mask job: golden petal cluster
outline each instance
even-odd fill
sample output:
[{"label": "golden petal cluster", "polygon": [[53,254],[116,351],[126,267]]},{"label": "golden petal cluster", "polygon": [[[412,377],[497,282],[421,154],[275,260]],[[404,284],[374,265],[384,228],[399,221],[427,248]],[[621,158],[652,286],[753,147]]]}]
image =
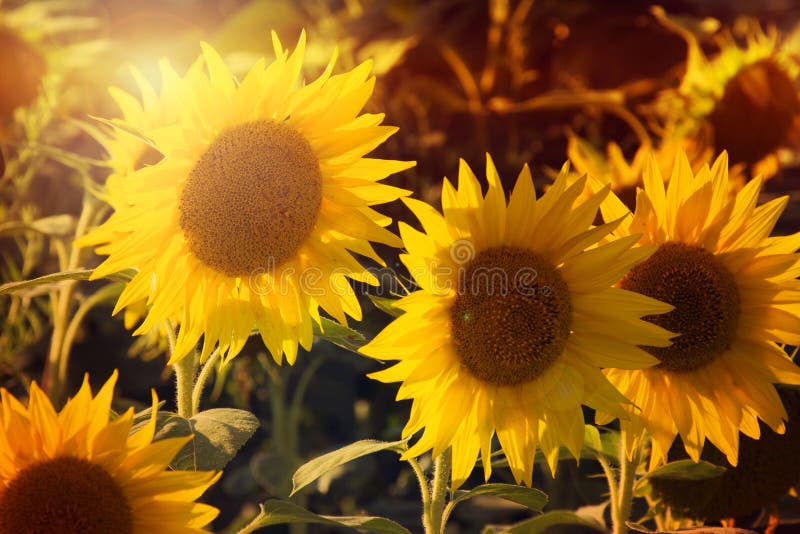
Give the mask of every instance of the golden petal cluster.
[{"label": "golden petal cluster", "polygon": [[614,231],[614,238],[637,237],[637,246],[659,249],[622,279],[621,286],[675,305],[674,311],[650,320],[681,334],[669,348],[648,348],[662,363],[644,370],[607,369],[606,376],[638,408],[622,426],[631,441],[629,449],[646,429],[652,438],[651,466],[663,462],[675,437],[679,434],[691,458],[698,460],[705,441],[709,440],[736,466],[740,431],[751,438],[759,438],[759,419],[775,431],[783,433],[787,414],[773,384],[800,384],[800,371],[777,343],[800,344],[800,286],[796,277],[800,274],[800,233],[776,237],[770,235],[789,198],[782,197],[757,205],[763,181],[757,177],[732,198],[728,193],[728,159],[724,153],[711,166],[694,173],[685,154],[679,154],[667,184],[655,159],[651,158],[643,173],[644,188],[639,189],[633,214],[615,195],[610,195],[600,207],[605,220],[623,220]]},{"label": "golden petal cluster", "polygon": [[647,259],[656,248],[633,247],[639,236],[630,236],[599,245],[622,221],[613,221],[594,228],[592,224],[609,187],[582,203],[575,202],[585,189],[586,177],[568,186],[568,166],[543,196],[537,198],[529,168],[523,167],[508,201],[492,159],[487,156],[486,175],[489,190],[483,195],[480,182],[462,160],[457,188],[445,179],[442,190],[442,215],[429,205],[410,199],[404,201],[422,224],[422,233],[401,221],[400,230],[406,253],[400,256],[419,288],[395,304],[404,313],[360,350],[368,356],[397,363],[371,376],[385,382],[402,382],[397,399],[413,399],[410,418],[402,434],[410,437],[424,428],[423,434],[405,455],[412,457],[431,449],[436,457],[452,446],[453,484],[457,487],[467,479],[480,453],[486,478],[490,475],[492,439],[496,435],[517,481],[530,485],[536,448],[540,446],[554,472],[562,444],[577,458],[584,440],[583,405],[624,416],[626,401],[603,376],[601,368],[643,369],[659,362],[637,345],[668,346],[673,334],[640,318],[672,310],[671,305],[613,286],[635,265]]},{"label": "golden petal cluster", "polygon": [[133,433],[134,419],[133,407],[112,420],[111,404],[117,377],[116,371],[94,396],[87,377],[79,391],[58,413],[44,392],[33,382],[27,407],[4,389],[0,391],[0,534],[30,534],[44,532],[82,532],[87,534],[113,532],[122,534],[199,533],[218,515],[218,509],[195,501],[221,476],[216,472],[190,471],[171,471],[168,467],[173,458],[192,437],[169,438],[153,442],[156,427],[157,399],[154,392],[151,418]]},{"label": "golden petal cluster", "polygon": [[122,128],[140,134],[155,152],[154,164],[130,165],[139,159],[126,155],[127,175],[111,177],[107,192],[115,211],[109,220],[79,241],[80,245],[97,245],[99,253],[109,256],[94,272],[95,279],[133,267],[137,272],[119,298],[115,312],[146,299],[149,312],[135,333],[142,334],[168,320],[180,323],[172,362],[187,356],[202,337],[202,359],[206,358],[217,345],[227,358],[237,355],[255,329],[276,361],[295,362],[299,345],[309,350],[321,309],[345,324],[348,316],[361,319],[361,310],[349,279],[375,285],[378,281],[351,254],[356,253],[382,263],[369,242],[400,245],[398,238],[384,227],[392,221],[370,207],[405,196],[408,191],[380,183],[385,177],[410,167],[414,163],[365,157],[398,129],[382,125],[383,114],[361,114],[376,84],[368,61],[343,74],[334,74],[335,52],[323,74],[309,83],[299,85],[306,43],[303,32],[293,53],[288,52],[273,33],[276,60],[257,62],[238,84],[219,55],[204,43],[202,59],[181,78],[167,63],[163,63],[161,96],[141,82],[143,103],[115,89],[114,94],[123,111]]}]

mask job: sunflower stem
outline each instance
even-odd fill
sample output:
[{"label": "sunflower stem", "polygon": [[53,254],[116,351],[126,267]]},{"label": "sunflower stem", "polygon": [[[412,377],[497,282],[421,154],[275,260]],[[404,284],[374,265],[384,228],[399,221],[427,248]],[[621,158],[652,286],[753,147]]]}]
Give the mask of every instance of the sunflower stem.
[{"label": "sunflower stem", "polygon": [[[176,402],[178,415],[187,419],[195,415],[193,407],[193,389],[195,377],[197,370],[197,360],[195,352],[182,358],[173,364],[176,381]],[[175,328],[171,321],[167,321],[166,334],[169,350],[170,359],[173,356],[176,342],[175,333]]]},{"label": "sunflower stem", "polygon": [[289,406],[287,417],[287,448],[294,456],[298,456],[299,446],[300,422],[304,396],[316,371],[321,367],[325,360],[325,356],[319,356],[308,363],[299,378],[295,387]]},{"label": "sunflower stem", "polygon": [[218,347],[211,353],[211,354],[203,365],[196,379],[192,388],[192,413],[198,413],[204,388],[207,381],[212,371],[216,368],[216,364],[221,356],[221,352]]},{"label": "sunflower stem", "polygon": [[606,478],[609,490],[610,507],[612,525],[616,525],[619,521],[618,516],[618,481],[613,467],[607,458],[601,454],[597,454],[597,458],[598,462],[602,468]]},{"label": "sunflower stem", "polygon": [[425,524],[429,515],[430,503],[430,493],[427,478],[422,468],[417,461],[416,458],[408,458],[407,461],[411,467],[418,481],[422,500],[423,508],[422,522]]},{"label": "sunflower stem", "polygon": [[80,304],[71,319],[67,323],[67,327],[63,336],[57,374],[57,384],[63,384],[67,383],[69,363],[72,349],[81,324],[88,313],[97,305],[117,294],[119,290],[118,284],[110,284],[105,286],[90,296]]},{"label": "sunflower stem", "polygon": [[[74,341],[74,335],[66,340],[69,328],[77,281],[73,280],[63,282],[61,288],[51,293],[51,301],[53,305],[53,329],[48,358],[43,376],[43,386],[55,403],[59,404],[63,395],[66,378],[66,365],[61,363],[62,355],[69,352]],[[85,234],[90,221],[96,211],[97,203],[88,191],[84,196],[80,215],[75,227],[74,240]],[[72,245],[67,253],[65,244],[57,241],[60,261],[60,267],[63,271],[75,269],[80,265],[83,255],[83,249]]]},{"label": "sunflower stem", "polygon": [[177,408],[179,416],[189,419],[195,414],[193,407],[193,384],[196,373],[195,354],[189,354],[175,363],[173,367],[175,371],[176,382]]},{"label": "sunflower stem", "polygon": [[443,515],[447,495],[448,483],[451,476],[451,449],[449,448],[435,459],[434,466],[434,474],[430,490],[430,504],[424,520],[425,534],[442,534],[444,530]]},{"label": "sunflower stem", "polygon": [[625,437],[623,433],[621,438],[620,451],[620,463],[621,467],[619,485],[617,493],[617,501],[615,505],[617,512],[613,527],[613,534],[627,534],[628,530],[626,523],[630,517],[631,512],[636,470],[640,461],[640,456],[641,452],[639,447],[635,447],[629,460],[625,444]]}]

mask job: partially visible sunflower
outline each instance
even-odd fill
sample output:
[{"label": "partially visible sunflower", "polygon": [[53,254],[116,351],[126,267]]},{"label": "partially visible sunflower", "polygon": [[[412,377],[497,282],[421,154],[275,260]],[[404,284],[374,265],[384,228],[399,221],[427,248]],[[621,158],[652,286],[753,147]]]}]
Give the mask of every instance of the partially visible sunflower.
[{"label": "partially visible sunflower", "polygon": [[695,35],[664,13],[663,9],[655,8],[654,13],[664,24],[685,38],[689,49],[685,74],[678,88],[664,91],[659,97],[656,109],[673,136],[694,138],[698,143],[711,147],[716,154],[726,149],[733,164],[743,163],[752,170],[752,175],[761,174],[767,179],[780,169],[780,150],[794,143],[800,130],[800,98],[797,85],[800,66],[792,53],[783,46],[782,38],[774,27],[765,32],[756,21],[745,19],[740,20],[746,43],[742,49],[729,31],[722,31],[717,38],[718,54],[710,59],[704,53]]},{"label": "partially visible sunflower", "polygon": [[194,501],[220,477],[219,472],[169,471],[167,467],[174,456],[192,437],[171,438],[152,442],[156,426],[157,400],[154,393],[152,418],[140,429],[131,435],[134,415],[132,408],[110,421],[113,392],[117,377],[116,371],[94,397],[87,378],[78,393],[57,413],[44,392],[35,383],[31,386],[29,403],[26,407],[4,389],[0,391],[0,528],[2,534],[61,534],[69,532],[88,534],[115,533],[119,534],[198,533],[217,516],[217,509]]},{"label": "partially visible sunflower", "polygon": [[[136,171],[159,162],[164,156],[134,132],[141,132],[173,125],[179,122],[181,86],[191,82],[192,76],[198,75],[199,62],[195,64],[184,78],[176,78],[175,73],[167,60],[162,60],[159,65],[162,80],[170,80],[163,83],[160,92],[156,91],[138,69],[130,68],[141,95],[141,102],[130,94],[116,87],[110,87],[109,92],[121,111],[122,116],[119,120],[130,128],[106,128],[104,124],[89,130],[107,153],[106,162],[110,171],[102,196],[114,209],[123,208],[128,201],[124,194],[119,193],[125,189],[121,182],[127,179]],[[141,336],[129,349],[130,355],[138,355],[148,360],[167,352],[168,346],[167,331],[168,323],[163,322],[154,326]],[[133,329],[147,313],[147,297],[127,306],[124,312],[124,324],[126,329]],[[178,324],[179,318],[177,313],[172,319],[172,324]]]},{"label": "partially visible sunflower", "polygon": [[[777,434],[760,422],[761,436],[756,440],[745,437],[741,442],[738,465],[727,469],[717,477],[702,480],[650,479],[654,497],[670,507],[675,515],[711,522],[723,519],[747,516],[758,510],[776,504],[800,479],[800,455],[796,454],[800,447],[800,389],[779,386],[778,392],[787,409],[789,417],[785,434]],[[719,465],[725,465],[725,457],[719,450],[707,443],[704,448],[701,459]],[[680,444],[678,439],[669,454],[669,460],[676,460],[686,456],[675,445]]]},{"label": "partially visible sunflower", "polygon": [[31,1],[12,8],[4,7],[0,1],[0,68],[3,75],[0,79],[0,134],[4,133],[6,125],[16,110],[30,105],[38,98],[44,81],[52,90],[69,73],[77,68],[85,67],[92,62],[93,53],[99,50],[103,42],[88,37],[86,32],[98,28],[97,19],[82,14],[78,9],[63,2]]},{"label": "partially visible sunflower", "polygon": [[[588,141],[570,133],[568,140],[567,153],[571,163],[577,172],[574,177],[586,174],[597,179],[603,184],[610,184],[613,192],[630,208],[635,207],[636,190],[643,185],[642,180],[643,170],[649,157],[654,156],[660,168],[671,168],[679,151],[685,151],[692,165],[692,170],[697,171],[713,157],[712,148],[699,144],[692,138],[678,138],[668,134],[660,142],[656,150],[651,142],[645,142],[638,147],[630,163],[619,145],[613,141],[607,144],[605,156]],[[733,195],[742,188],[746,182],[742,164],[730,168],[729,177],[730,191]],[[592,192],[590,187],[585,197]]]},{"label": "partially visible sunflower", "polygon": [[490,475],[491,442],[496,433],[516,481],[530,485],[537,444],[543,450],[551,470],[555,471],[560,444],[578,458],[584,437],[583,404],[621,415],[626,401],[603,376],[600,367],[645,368],[658,361],[635,345],[667,346],[672,334],[639,318],[669,311],[671,306],[613,286],[631,267],[651,255],[647,248],[628,249],[638,237],[627,237],[603,246],[594,246],[617,226],[618,222],[591,227],[606,190],[576,207],[575,200],[584,189],[586,177],[567,187],[567,165],[551,188],[537,200],[529,168],[523,167],[507,205],[496,167],[487,154],[488,193],[482,196],[480,183],[462,160],[457,190],[445,179],[442,192],[443,215],[418,200],[405,201],[424,227],[424,234],[400,222],[400,232],[407,251],[401,258],[420,288],[394,304],[405,312],[360,350],[369,357],[399,362],[370,376],[384,382],[402,382],[397,399],[413,399],[410,418],[402,433],[406,438],[425,428],[423,435],[405,454],[413,458],[432,448],[435,457],[452,446],[453,487],[461,485],[471,472],[480,451],[486,478]]},{"label": "partially visible sunflower", "polygon": [[[176,88],[179,121],[163,127],[146,128],[141,132],[164,157],[158,164],[142,167],[108,188],[110,197],[124,199],[109,220],[78,243],[101,245],[98,251],[109,256],[94,272],[95,279],[133,266],[139,271],[120,296],[115,312],[147,297],[149,313],[135,333],[142,333],[176,315],[181,323],[172,361],[185,357],[203,336],[202,358],[206,358],[216,344],[227,358],[237,355],[255,327],[275,360],[295,362],[299,344],[310,349],[313,323],[320,321],[319,307],[343,323],[348,315],[360,320],[361,309],[347,278],[374,284],[378,281],[351,256],[352,251],[382,263],[368,241],[399,245],[399,239],[384,228],[392,221],[369,207],[405,196],[408,191],[377,183],[387,176],[413,166],[413,162],[364,158],[397,129],[381,125],[383,114],[359,114],[374,89],[368,61],[347,73],[332,76],[335,54],[318,80],[298,87],[305,46],[305,32],[291,56],[273,33],[276,60],[267,66],[263,60],[256,64],[238,85],[217,53],[208,45],[201,46],[208,74],[199,69]],[[162,91],[171,95],[179,77],[166,66]]]},{"label": "partially visible sunflower", "polygon": [[[200,62],[195,63],[184,77],[179,78],[168,61],[164,59],[159,63],[162,85],[158,92],[137,68],[131,68],[131,72],[141,95],[141,101],[118,87],[109,87],[109,93],[119,108],[122,116],[119,121],[128,128],[102,128],[93,131],[95,139],[103,146],[107,154],[107,163],[111,172],[107,180],[107,188],[110,194],[120,193],[120,189],[115,182],[122,180],[144,167],[158,163],[164,157],[159,151],[133,132],[145,132],[179,124],[181,111],[180,99],[183,92],[190,90],[192,81],[199,75]],[[123,202],[124,198],[111,197],[107,199],[114,207],[116,202]]]},{"label": "partially visible sunflower", "polygon": [[[625,219],[613,233],[618,239],[640,234],[639,246],[659,246],[657,251],[623,278],[621,287],[673,304],[676,310],[647,320],[680,334],[669,347],[645,347],[661,364],[644,370],[607,369],[606,377],[641,410],[621,424],[628,438],[630,450],[646,428],[652,437],[651,467],[662,462],[674,439],[679,433],[691,459],[698,460],[706,438],[725,454],[729,463],[736,466],[740,431],[753,438],[759,438],[759,418],[777,433],[783,432],[787,415],[772,383],[800,384],[800,371],[775,342],[800,343],[800,283],[795,279],[800,273],[800,257],[795,252],[800,244],[800,233],[786,237],[768,237],[788,200],[785,196],[756,207],[763,180],[758,176],[733,198],[728,195],[728,161],[724,152],[709,170],[707,165],[695,174],[683,152],[677,158],[667,187],[655,160],[651,158],[643,173],[644,188],[638,192],[635,214]],[[613,193],[600,206],[605,220],[619,220],[630,212]]]}]

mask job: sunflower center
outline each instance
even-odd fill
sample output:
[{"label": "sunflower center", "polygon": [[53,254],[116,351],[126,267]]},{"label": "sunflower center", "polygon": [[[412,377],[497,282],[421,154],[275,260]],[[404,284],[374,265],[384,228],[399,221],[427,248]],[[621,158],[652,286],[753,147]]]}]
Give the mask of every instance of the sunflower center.
[{"label": "sunflower center", "polygon": [[717,104],[710,118],[714,134],[714,143],[717,150],[728,150],[732,163],[756,163],[785,143],[796,115],[800,110],[800,103],[795,85],[784,69],[773,60],[763,59],[744,68],[726,84],[722,98]]},{"label": "sunflower center", "polygon": [[33,464],[19,472],[4,488],[0,488],[0,534],[61,534],[70,533],[93,534],[128,534],[133,532],[133,520],[131,508],[123,492],[111,476],[100,466],[83,459],[65,456]]},{"label": "sunflower center", "polygon": [[0,78],[0,116],[9,117],[17,107],[29,105],[37,96],[40,82],[46,71],[45,61],[41,54],[13,32],[0,26],[0,68],[0,72],[5,73]]},{"label": "sunflower center", "polygon": [[202,155],[189,175],[179,201],[180,224],[192,253],[206,265],[228,276],[246,276],[255,271],[279,266],[291,258],[313,230],[319,214],[322,196],[322,177],[318,159],[308,141],[298,132],[285,124],[273,121],[259,121],[236,126],[219,134]]},{"label": "sunflower center", "polygon": [[733,276],[713,254],[701,248],[679,243],[665,243],[648,260],[633,268],[621,283],[622,287],[673,305],[675,309],[669,313],[645,317],[649,321],[681,335],[673,339],[673,344],[668,347],[644,347],[662,362],[660,366],[668,370],[678,372],[692,371],[709,363],[729,348],[736,332],[740,310],[739,293]]},{"label": "sunflower center", "polygon": [[496,247],[478,253],[466,266],[459,278],[459,291],[451,310],[451,332],[454,346],[463,365],[476,377],[489,383],[505,386],[515,385],[531,381],[543,373],[561,354],[570,331],[571,309],[568,287],[556,269],[534,251],[513,247]]}]

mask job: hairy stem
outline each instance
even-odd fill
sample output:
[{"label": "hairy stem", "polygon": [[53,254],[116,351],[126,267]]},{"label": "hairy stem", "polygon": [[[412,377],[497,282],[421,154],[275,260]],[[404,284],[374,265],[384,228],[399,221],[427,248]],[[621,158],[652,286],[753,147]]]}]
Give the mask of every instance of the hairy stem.
[{"label": "hairy stem", "polygon": [[[191,353],[173,364],[176,382],[176,400],[178,415],[188,419],[194,415],[193,404],[193,388],[196,371],[196,353]],[[173,356],[175,347],[175,329],[173,324],[169,320],[166,328],[170,359]]]},{"label": "hairy stem", "polygon": [[215,368],[218,361],[222,355],[218,347],[211,354],[203,365],[192,388],[192,413],[198,413],[204,388],[207,381],[211,373]]},{"label": "hairy stem", "polygon": [[620,462],[621,468],[619,486],[617,494],[617,501],[615,506],[617,510],[617,517],[614,523],[613,534],[627,534],[628,530],[626,523],[630,517],[633,497],[633,489],[635,481],[635,472],[640,460],[641,452],[638,446],[632,453],[629,460],[625,445],[625,436],[623,435],[621,440],[620,451]]},{"label": "hairy stem", "polygon": [[425,534],[442,534],[444,530],[443,515],[447,493],[448,484],[451,474],[451,450],[449,448],[437,457],[434,463],[434,475],[431,484],[430,495],[431,495],[428,513],[425,519]]},{"label": "hairy stem", "polygon": [[419,485],[423,508],[422,522],[425,524],[430,513],[430,490],[427,478],[421,467],[415,458],[409,458],[407,461],[415,474]]}]

